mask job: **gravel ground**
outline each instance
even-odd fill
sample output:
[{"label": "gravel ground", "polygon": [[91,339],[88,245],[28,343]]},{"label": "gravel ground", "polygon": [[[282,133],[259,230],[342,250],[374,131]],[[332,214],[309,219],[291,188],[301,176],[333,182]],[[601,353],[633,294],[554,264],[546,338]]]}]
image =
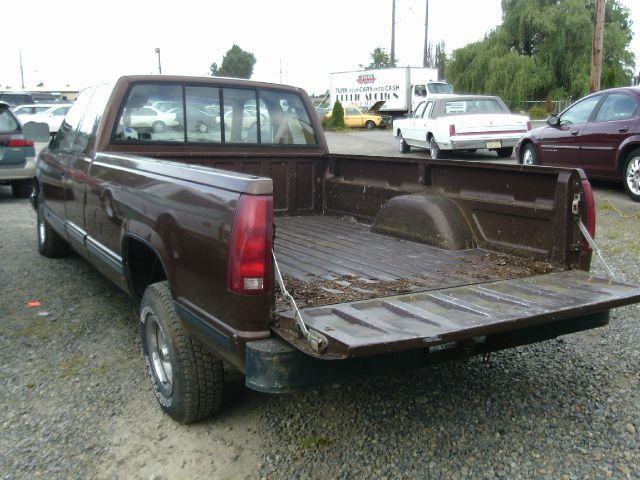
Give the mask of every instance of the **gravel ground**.
[{"label": "gravel ground", "polygon": [[[51,261],[36,254],[35,215],[26,201],[11,199],[9,189],[0,186],[0,373],[5,388],[0,398],[0,471],[3,478],[354,478],[546,478],[551,479],[640,478],[640,395],[638,306],[618,309],[608,327],[492,355],[487,365],[477,358],[404,373],[347,381],[293,395],[272,397],[247,390],[236,372],[228,371],[228,393],[222,413],[212,420],[188,427],[176,425],[159,411],[144,371],[137,334],[136,303],[105,280],[78,256]],[[598,240],[619,277],[640,284],[640,218],[622,218],[605,199],[627,213],[639,211],[640,207],[607,186],[598,189]],[[41,306],[29,308],[26,303],[40,300]]]}]

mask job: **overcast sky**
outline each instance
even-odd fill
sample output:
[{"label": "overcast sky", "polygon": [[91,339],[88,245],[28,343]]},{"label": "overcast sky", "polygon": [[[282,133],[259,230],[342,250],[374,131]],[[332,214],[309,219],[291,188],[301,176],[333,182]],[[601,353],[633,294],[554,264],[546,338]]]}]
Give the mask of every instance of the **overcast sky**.
[{"label": "overcast sky", "polygon": [[[20,87],[18,52],[22,50],[25,84],[28,89],[42,81],[47,86],[59,88],[68,84],[78,88],[125,74],[142,73],[157,73],[156,47],[160,47],[163,73],[197,75],[206,75],[212,61],[220,64],[223,55],[235,42],[258,58],[252,79],[279,82],[282,63],[282,81],[315,92],[323,92],[329,85],[329,72],[357,69],[359,64],[368,64],[371,51],[376,47],[390,48],[391,0],[325,0],[318,2],[287,0],[180,1],[114,0],[58,0],[54,2],[5,0],[1,16],[12,21],[2,22],[3,39],[0,43],[0,86]],[[429,39],[433,42],[444,39],[448,52],[480,38],[501,22],[500,0],[430,0]],[[396,55],[400,65],[422,65],[425,0],[396,0]],[[631,47],[640,70],[640,0],[621,0],[631,11],[636,34]]]}]

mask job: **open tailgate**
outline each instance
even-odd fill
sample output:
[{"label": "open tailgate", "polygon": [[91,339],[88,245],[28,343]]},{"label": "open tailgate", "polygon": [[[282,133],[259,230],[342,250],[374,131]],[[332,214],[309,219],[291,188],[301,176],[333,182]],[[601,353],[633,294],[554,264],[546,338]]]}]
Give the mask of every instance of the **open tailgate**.
[{"label": "open tailgate", "polygon": [[409,349],[434,347],[452,342],[476,339],[483,336],[538,325],[543,329],[544,325],[571,318],[580,317],[640,301],[640,287],[599,278],[583,271],[565,271],[531,277],[498,281],[325,306],[300,309],[307,327],[324,335],[328,341],[328,348],[320,355],[308,348],[303,338],[297,335],[293,326],[293,314],[291,310],[277,312],[274,332],[303,352],[320,358],[331,359],[367,356]]}]

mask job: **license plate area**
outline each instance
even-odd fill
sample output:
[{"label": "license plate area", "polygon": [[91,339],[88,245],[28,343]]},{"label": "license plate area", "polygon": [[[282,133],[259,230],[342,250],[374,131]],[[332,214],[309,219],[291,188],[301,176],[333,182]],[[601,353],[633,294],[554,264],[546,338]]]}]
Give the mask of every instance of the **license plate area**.
[{"label": "license plate area", "polygon": [[499,140],[495,141],[487,141],[486,144],[488,149],[501,148],[502,148],[502,142]]}]

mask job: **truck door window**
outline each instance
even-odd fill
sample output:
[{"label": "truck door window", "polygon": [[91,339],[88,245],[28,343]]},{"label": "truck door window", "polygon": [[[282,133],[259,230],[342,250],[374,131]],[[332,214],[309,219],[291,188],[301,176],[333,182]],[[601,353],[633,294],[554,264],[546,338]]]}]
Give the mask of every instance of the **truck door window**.
[{"label": "truck door window", "polygon": [[258,94],[260,101],[260,116],[268,116],[268,133],[267,125],[261,126],[261,143],[268,144],[311,145],[316,145],[315,132],[304,104],[298,95],[284,92],[259,90]]},{"label": "truck door window", "polygon": [[54,139],[50,145],[50,149],[53,151],[72,152],[76,140],[78,129],[87,108],[93,92],[94,88],[89,88],[82,91],[78,96],[70,108],[61,125]]},{"label": "truck door window", "polygon": [[181,108],[183,104],[182,89],[181,85],[155,84],[139,84],[132,87],[121,111],[114,136],[115,141],[135,142],[139,141],[164,142],[185,142],[184,124],[180,119],[180,112],[172,111],[168,107]]},{"label": "truck door window", "polygon": [[[200,143],[218,143],[222,141],[221,115],[220,93],[219,88],[213,87],[198,87],[186,86],[185,90],[186,130],[187,142]],[[183,121],[182,119],[185,112],[181,108],[176,110],[179,114],[179,121]]]},{"label": "truck door window", "polygon": [[426,85],[419,84],[421,85],[415,85],[414,91],[416,96],[420,96],[420,97],[428,95],[427,94],[427,90],[425,86]]}]

